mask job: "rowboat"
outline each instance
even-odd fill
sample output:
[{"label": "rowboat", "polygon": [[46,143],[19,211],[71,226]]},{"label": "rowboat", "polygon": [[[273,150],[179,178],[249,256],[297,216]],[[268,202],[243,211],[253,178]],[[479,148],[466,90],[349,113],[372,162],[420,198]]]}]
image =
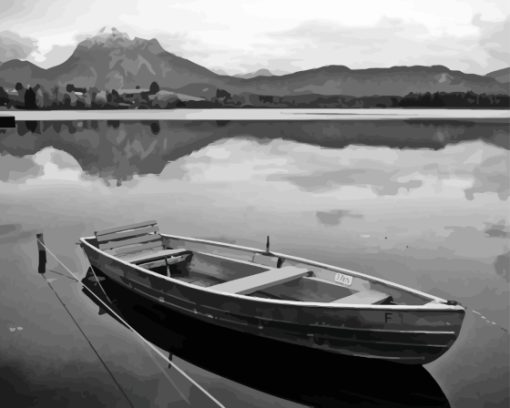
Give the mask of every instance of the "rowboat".
[{"label": "rowboat", "polygon": [[[365,359],[334,354],[255,336],[213,325],[165,308],[141,296],[136,296],[129,290],[89,267],[82,279],[82,293],[90,302],[98,307],[98,314],[111,323],[116,320],[122,326],[125,322],[135,329],[140,335],[168,355],[169,360],[182,366],[183,361],[202,369],[205,377],[212,378],[220,376],[229,380],[220,382],[229,388],[235,401],[245,400],[238,392],[241,384],[248,388],[248,395],[258,395],[255,389],[267,395],[285,399],[305,407],[379,408],[383,407],[400,408],[450,408],[450,404],[439,384],[424,366],[399,364],[371,359]],[[114,305],[113,310],[122,317],[124,323],[113,313],[105,308],[104,304]],[[225,406],[240,405],[227,400],[222,400]],[[405,388],[396,385],[406,383]],[[228,395],[217,390],[219,395]]]},{"label": "rowboat", "polygon": [[441,298],[395,283],[362,273],[302,258],[269,251],[269,241],[265,250],[202,239],[162,234],[155,220],[138,223],[96,231],[94,236],[80,238],[80,243],[92,267],[131,291],[164,307],[215,325],[279,341],[349,356],[383,360],[406,364],[425,364],[438,358],[452,346],[460,332],[466,310],[458,302]]}]

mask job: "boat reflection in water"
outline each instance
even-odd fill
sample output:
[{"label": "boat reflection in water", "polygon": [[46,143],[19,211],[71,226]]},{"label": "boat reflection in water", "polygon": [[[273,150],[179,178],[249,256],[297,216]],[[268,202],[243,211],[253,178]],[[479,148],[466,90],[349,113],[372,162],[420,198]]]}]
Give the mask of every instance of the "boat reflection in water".
[{"label": "boat reflection in water", "polygon": [[[175,313],[126,290],[96,270],[101,279],[99,287],[91,268],[81,282],[108,304],[113,301],[115,311],[147,340],[169,353],[170,357],[176,356],[192,364],[210,372],[212,376],[220,376],[262,392],[299,403],[320,407],[379,407],[383,406],[402,407],[450,407],[448,400],[435,380],[423,366],[410,366],[338,355],[278,342],[222,328]],[[83,293],[99,306],[99,314],[110,313],[84,288]]]}]

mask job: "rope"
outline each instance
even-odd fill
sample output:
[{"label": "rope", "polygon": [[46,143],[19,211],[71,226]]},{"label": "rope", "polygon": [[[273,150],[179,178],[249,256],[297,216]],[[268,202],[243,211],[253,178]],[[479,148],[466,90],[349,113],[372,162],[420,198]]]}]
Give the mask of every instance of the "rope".
[{"label": "rope", "polygon": [[73,322],[84,338],[87,342],[94,353],[121,393],[131,407],[135,408],[134,404],[133,404],[128,396],[125,391],[117,380],[114,375],[100,355],[95,347],[72,314],[56,291],[51,283],[43,275],[43,278],[46,282]]},{"label": "rope", "polygon": [[508,334],[509,330],[505,328],[494,321],[490,320],[485,316],[481,313],[473,309],[466,307],[467,310],[468,308],[472,312],[477,315],[488,324],[490,324],[497,327]]},{"label": "rope", "polygon": [[[171,384],[181,397],[183,399],[190,405],[190,402],[180,389],[174,382],[173,380],[168,374],[167,370],[161,367],[159,363],[149,349],[143,347],[143,349],[153,361],[158,368],[161,372]],[[113,309],[114,305],[113,301],[109,297],[102,286],[93,266],[91,265],[91,270],[93,274],[96,281],[104,295]]]},{"label": "rope", "polygon": [[140,340],[168,363],[191,383],[201,391],[220,408],[227,408],[204,388],[194,380],[177,365],[166,357],[163,353],[147,340],[139,333],[124,319],[100,298],[89,288],[80,281],[76,274],[69,269],[42,241],[37,238],[38,241],[50,254],[72,277],[107,309],[120,321]]},{"label": "rope", "polygon": [[75,279],[74,279],[68,275],[62,273],[53,269],[50,269],[47,271],[61,276],[65,278],[70,280],[75,281]]}]

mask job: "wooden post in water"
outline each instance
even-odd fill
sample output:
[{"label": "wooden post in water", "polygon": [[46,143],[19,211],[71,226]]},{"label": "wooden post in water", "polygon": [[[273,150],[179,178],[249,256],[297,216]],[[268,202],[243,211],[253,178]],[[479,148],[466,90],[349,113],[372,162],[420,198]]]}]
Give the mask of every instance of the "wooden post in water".
[{"label": "wooden post in water", "polygon": [[0,128],[14,128],[15,126],[15,117],[13,116],[2,116],[4,115],[0,116]]},{"label": "wooden post in water", "polygon": [[171,352],[169,352],[168,361],[168,369],[171,369],[173,366],[171,362],[173,359],[173,353]]},{"label": "wooden post in water", "polygon": [[43,274],[46,272],[46,265],[47,259],[46,250],[44,244],[44,238],[43,233],[39,233],[36,235],[37,241],[37,245],[39,257],[38,266],[38,273]]}]

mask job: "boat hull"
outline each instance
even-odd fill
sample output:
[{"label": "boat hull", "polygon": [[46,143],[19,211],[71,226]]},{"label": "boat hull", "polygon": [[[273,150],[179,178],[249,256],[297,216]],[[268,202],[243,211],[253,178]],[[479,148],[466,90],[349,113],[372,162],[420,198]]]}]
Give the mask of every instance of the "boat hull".
[{"label": "boat hull", "polygon": [[278,302],[246,296],[236,296],[215,292],[151,273],[104,253],[83,239],[82,246],[92,266],[114,281],[134,292],[168,309],[223,327],[275,340],[346,355],[377,359],[407,364],[424,364],[436,359],[449,349],[459,334],[465,311],[461,307],[450,310],[422,308],[417,307],[404,309],[388,305],[375,308],[358,306],[345,307],[337,305],[303,305],[297,302]]}]

